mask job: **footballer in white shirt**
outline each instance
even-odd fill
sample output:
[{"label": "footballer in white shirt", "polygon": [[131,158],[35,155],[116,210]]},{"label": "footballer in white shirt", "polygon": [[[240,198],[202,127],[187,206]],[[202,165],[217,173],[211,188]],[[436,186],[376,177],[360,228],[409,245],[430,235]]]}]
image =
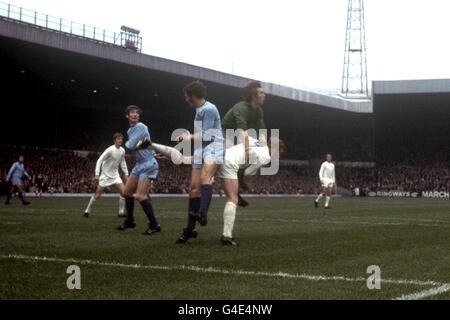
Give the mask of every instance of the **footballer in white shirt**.
[{"label": "footballer in white shirt", "polygon": [[[244,169],[244,176],[248,176],[255,175],[260,167],[266,165],[271,161],[272,157],[280,157],[284,152],[286,147],[283,141],[277,138],[272,138],[267,145],[253,138],[249,137],[249,156],[251,160],[251,165],[247,166],[246,153],[244,143],[239,144],[227,149],[225,156],[224,163],[219,167],[217,176],[222,179],[222,186],[225,192],[227,200],[224,210],[223,217],[224,222],[222,235],[220,239],[223,245],[227,245],[238,246],[239,244],[232,236],[238,202],[239,183],[238,176],[239,169]],[[278,150],[272,150],[272,144],[278,146]],[[273,141],[277,139],[278,145]]]},{"label": "footballer in white shirt", "polygon": [[330,209],[329,202],[330,202],[332,190],[333,186],[336,187],[335,171],[335,165],[331,162],[332,158],[332,154],[326,154],[326,161],[322,163],[319,173],[319,177],[322,187],[322,191],[314,202],[316,209],[318,205],[321,198],[325,196],[325,209]]},{"label": "footballer in white shirt", "polygon": [[102,154],[97,161],[95,171],[95,178],[99,183],[97,187],[95,195],[92,196],[84,213],[84,217],[88,218],[95,201],[99,199],[103,193],[105,188],[114,185],[118,190],[120,194],[119,201],[119,211],[118,216],[121,217],[125,216],[124,210],[125,208],[125,199],[123,196],[124,185],[118,170],[119,165],[127,180],[128,176],[128,171],[125,159],[125,150],[121,146],[123,142],[123,136],[120,132],[113,135],[113,140],[114,144],[106,149]]}]

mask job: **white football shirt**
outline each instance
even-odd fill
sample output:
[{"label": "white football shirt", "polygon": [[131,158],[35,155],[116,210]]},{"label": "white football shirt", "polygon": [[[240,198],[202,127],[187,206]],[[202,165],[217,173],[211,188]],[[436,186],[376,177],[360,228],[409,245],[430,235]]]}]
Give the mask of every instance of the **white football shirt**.
[{"label": "white football shirt", "polygon": [[320,168],[319,174],[320,180],[329,179],[331,179],[335,184],[335,167],[333,163],[325,161],[326,162],[323,162]]},{"label": "white football shirt", "polygon": [[[254,175],[259,168],[263,165],[269,163],[271,159],[270,156],[268,146],[262,147],[258,140],[251,137],[249,137],[249,146],[251,155],[251,166],[246,169],[245,175]],[[246,155],[245,154],[245,148],[243,143],[242,143],[227,149],[225,155],[225,161],[224,165],[232,166],[236,171],[240,168],[244,167]]]},{"label": "white football shirt", "polygon": [[115,178],[119,177],[119,173],[118,169],[120,164],[120,166],[124,174],[128,176],[128,171],[125,159],[125,149],[121,147],[117,148],[114,144],[106,149],[97,161],[95,171],[95,175],[99,176],[101,171],[102,176],[105,176],[109,178]]}]

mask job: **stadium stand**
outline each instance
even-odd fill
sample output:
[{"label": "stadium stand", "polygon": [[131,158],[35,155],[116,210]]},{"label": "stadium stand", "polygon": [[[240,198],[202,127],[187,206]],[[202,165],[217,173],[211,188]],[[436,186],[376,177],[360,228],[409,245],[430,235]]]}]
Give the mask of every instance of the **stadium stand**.
[{"label": "stadium stand", "polygon": [[[91,193],[95,191],[94,169],[98,154],[91,152],[84,157],[71,150],[15,147],[10,146],[0,148],[2,157],[0,159],[0,178],[3,192],[6,187],[5,178],[10,167],[20,153],[25,156],[25,168],[33,178],[31,182],[26,182],[26,188],[28,192],[32,191],[35,177],[41,173],[44,177],[44,192],[51,193]],[[399,164],[394,161],[389,161],[371,168],[352,168],[336,166],[338,186],[348,190],[360,189],[363,196],[371,191],[395,190],[402,191],[417,192],[430,190],[446,192],[450,190],[450,170],[444,153],[435,155],[432,161],[429,157],[412,161],[406,164]],[[307,165],[285,165],[281,167],[279,173],[274,176],[255,176],[247,178],[248,193],[255,194],[314,194],[319,192],[320,188],[318,180],[318,165],[314,164]],[[166,159],[159,159],[160,171],[158,178],[152,189],[153,193],[183,194],[188,192],[190,173],[189,167],[175,166]],[[220,183],[215,183],[215,193],[221,193]],[[134,164],[130,156],[127,160],[129,169]],[[113,188],[105,192],[116,192]]]},{"label": "stadium stand", "polygon": [[[3,88],[2,105],[2,120],[6,119],[0,129],[4,146],[0,148],[0,172],[2,191],[7,187],[4,178],[19,152],[25,156],[25,167],[31,175],[44,174],[46,191],[70,193],[93,192],[95,187],[93,176],[95,162],[100,152],[109,146],[113,132],[126,132],[128,128],[123,112],[128,104],[138,104],[144,111],[142,120],[149,128],[153,142],[172,145],[171,134],[177,128],[192,129],[194,113],[185,103],[181,90],[186,83],[199,78],[208,86],[208,98],[217,105],[221,116],[241,98],[239,88],[250,80],[241,77],[142,54],[121,47],[76,37],[7,19],[0,19],[0,53],[0,61],[6,81]],[[450,144],[450,79],[409,81],[373,81],[371,99],[367,101],[351,102],[334,95],[327,95],[263,82],[264,88],[268,94],[263,108],[267,127],[279,129],[281,137],[287,145],[286,159],[306,161],[310,165],[283,165],[276,176],[248,177],[249,192],[256,194],[313,194],[319,192],[318,171],[325,154],[331,152],[335,161],[338,185],[342,191],[360,189],[362,194],[383,190],[449,190]],[[152,192],[163,193],[186,193],[189,179],[189,168],[176,167],[161,159],[159,177]],[[375,163],[375,167],[355,168],[338,165],[342,161]],[[9,119],[14,119],[15,130],[8,129]]]}]

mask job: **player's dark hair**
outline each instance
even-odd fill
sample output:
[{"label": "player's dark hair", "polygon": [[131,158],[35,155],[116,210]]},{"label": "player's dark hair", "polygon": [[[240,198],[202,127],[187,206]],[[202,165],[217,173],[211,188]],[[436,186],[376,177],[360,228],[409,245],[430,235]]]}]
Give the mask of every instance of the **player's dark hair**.
[{"label": "player's dark hair", "polygon": [[251,82],[242,88],[241,87],[241,92],[245,101],[249,103],[251,102],[252,98],[252,97],[256,96],[258,87],[259,88],[261,88],[261,83],[258,81],[253,81]]},{"label": "player's dark hair", "polygon": [[183,89],[183,93],[187,95],[188,97],[192,98],[192,96],[194,96],[199,99],[206,98],[206,86],[200,81],[196,80],[186,85]]},{"label": "player's dark hair", "polygon": [[120,137],[122,137],[123,140],[124,137],[122,133],[115,133],[113,136],[113,141],[115,144],[116,139]]},{"label": "player's dark hair", "polygon": [[130,110],[137,110],[140,116],[143,112],[142,109],[135,105],[129,105],[125,110],[125,115],[130,115],[128,114],[132,111]]}]

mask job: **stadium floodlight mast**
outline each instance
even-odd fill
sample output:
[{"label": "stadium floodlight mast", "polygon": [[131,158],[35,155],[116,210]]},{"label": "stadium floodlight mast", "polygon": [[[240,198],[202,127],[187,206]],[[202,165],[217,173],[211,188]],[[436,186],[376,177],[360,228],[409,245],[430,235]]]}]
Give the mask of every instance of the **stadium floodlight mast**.
[{"label": "stadium floodlight mast", "polygon": [[138,35],[140,34],[140,30],[139,30],[125,26],[121,26],[121,29],[123,32],[130,33]]},{"label": "stadium floodlight mast", "polygon": [[121,28],[121,45],[126,48],[129,49],[139,52],[141,51],[142,45],[142,38],[138,35],[140,34],[140,30],[139,30],[122,25]]},{"label": "stadium floodlight mast", "polygon": [[364,2],[363,0],[362,0],[349,0],[348,4],[344,60],[341,94],[342,95],[347,98],[367,98],[369,95],[367,71],[366,49],[365,36]]}]

